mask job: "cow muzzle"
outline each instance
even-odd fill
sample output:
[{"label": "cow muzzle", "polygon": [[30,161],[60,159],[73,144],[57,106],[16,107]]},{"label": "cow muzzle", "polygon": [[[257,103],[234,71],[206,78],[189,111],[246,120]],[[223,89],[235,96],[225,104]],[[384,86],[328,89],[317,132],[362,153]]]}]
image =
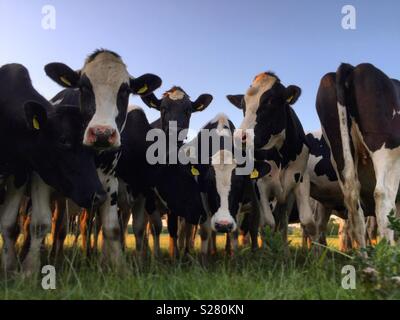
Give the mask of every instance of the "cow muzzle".
[{"label": "cow muzzle", "polygon": [[218,217],[218,215],[215,215],[211,220],[211,226],[214,231],[221,233],[230,233],[236,230],[236,224],[232,216],[228,215],[223,215],[225,216]]},{"label": "cow muzzle", "polygon": [[96,126],[88,128],[86,138],[83,143],[88,146],[93,147],[100,149],[106,149],[115,147],[119,147],[119,143],[118,134],[117,130],[111,127],[107,126]]}]

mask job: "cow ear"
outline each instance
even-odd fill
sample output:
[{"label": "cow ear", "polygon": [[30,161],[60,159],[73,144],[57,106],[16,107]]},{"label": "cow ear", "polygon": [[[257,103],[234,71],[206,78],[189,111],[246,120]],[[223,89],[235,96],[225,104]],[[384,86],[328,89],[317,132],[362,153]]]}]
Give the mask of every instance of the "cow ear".
[{"label": "cow ear", "polygon": [[238,95],[228,95],[226,96],[229,101],[235,106],[240,109],[243,109],[243,105],[242,103],[244,96],[245,95],[240,94]]},{"label": "cow ear", "polygon": [[202,94],[195,100],[197,101],[192,102],[192,106],[193,112],[201,111],[205,109],[209,106],[213,99],[213,96],[209,94]]},{"label": "cow ear", "polygon": [[45,73],[54,81],[60,85],[67,88],[77,88],[80,77],[80,72],[72,70],[70,67],[62,63],[50,63],[45,66]]},{"label": "cow ear", "polygon": [[27,123],[28,128],[33,131],[38,131],[42,129],[46,126],[47,122],[47,112],[44,106],[34,101],[27,101],[24,106]]},{"label": "cow ear", "polygon": [[298,87],[294,85],[291,85],[286,88],[286,101],[291,105],[293,105],[297,101],[301,94],[301,89]]},{"label": "cow ear", "polygon": [[155,90],[159,88],[161,86],[162,82],[161,78],[153,74],[145,74],[137,78],[131,78],[130,81],[130,87],[133,93],[141,96],[145,96],[151,93]]},{"label": "cow ear", "polygon": [[148,94],[150,95],[145,96],[141,96],[142,101],[148,106],[148,107],[153,108],[159,111],[161,110],[161,100],[160,100],[152,93]]}]

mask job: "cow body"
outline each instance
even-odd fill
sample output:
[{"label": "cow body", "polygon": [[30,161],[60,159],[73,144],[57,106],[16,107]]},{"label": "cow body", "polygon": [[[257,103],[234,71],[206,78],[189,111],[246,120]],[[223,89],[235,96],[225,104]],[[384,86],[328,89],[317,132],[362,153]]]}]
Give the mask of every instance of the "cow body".
[{"label": "cow body", "polygon": [[55,105],[67,98],[73,100],[73,105],[78,105],[86,121],[84,128],[83,144],[97,151],[96,164],[100,181],[107,192],[107,199],[99,209],[99,213],[103,228],[103,252],[107,260],[112,263],[120,264],[122,249],[120,243],[121,233],[117,210],[118,182],[115,172],[120,155],[121,135],[125,127],[128,103],[130,93],[142,95],[149,94],[161,85],[161,79],[154,75],[146,74],[136,79],[130,76],[125,65],[120,56],[113,52],[106,50],[96,50],[93,54],[89,55],[81,69],[76,71],[61,63],[49,63],[45,68],[47,75],[60,85],[67,88],[68,92],[62,92],[52,99]]},{"label": "cow body", "polygon": [[329,73],[322,78],[317,97],[317,110],[322,126],[324,135],[332,151],[334,168],[339,178],[339,183],[344,195],[344,202],[348,211],[350,227],[353,238],[361,247],[365,247],[365,226],[364,215],[371,215],[376,214],[380,235],[394,243],[393,231],[388,226],[388,216],[392,210],[396,212],[396,201],[400,177],[399,163],[400,147],[400,85],[398,81],[391,79],[371,64],[361,64],[355,67],[343,63],[335,73]]},{"label": "cow body", "polygon": [[[164,164],[150,164],[147,158],[147,152],[152,142],[145,139],[150,130],[155,130],[150,126],[142,109],[138,108],[134,108],[128,114],[126,130],[122,133],[122,153],[116,171],[117,176],[127,185],[127,189],[129,196],[134,202],[141,201],[140,208],[133,209],[134,219],[143,219],[144,215],[144,209],[146,209],[151,217],[153,213],[159,210],[154,197],[157,196],[168,210],[169,215],[174,215],[173,219],[179,216],[184,217],[189,224],[197,224],[201,217],[205,215],[202,204],[199,189],[191,173],[189,165],[175,164],[166,165]],[[134,230],[137,240],[142,243],[141,239],[144,222],[138,223],[134,223]],[[169,225],[169,232],[171,237],[176,239],[177,232],[176,227]]]},{"label": "cow body", "polygon": [[4,243],[4,257],[3,261],[7,270],[15,268],[15,227],[19,206],[29,183],[32,202],[31,244],[29,252],[24,262],[24,268],[29,273],[35,271],[39,262],[39,249],[43,239],[50,229],[51,222],[50,201],[51,193],[55,190],[73,199],[82,206],[89,208],[102,203],[105,199],[105,195],[96,173],[93,153],[81,146],[81,130],[83,122],[79,109],[68,106],[62,106],[55,108],[32,87],[28,71],[20,64],[9,64],[0,68],[0,79],[2,84],[8,84],[0,86],[0,116],[1,120],[0,131],[1,135],[0,146],[3,151],[0,157],[0,167],[6,168],[7,180],[7,189],[4,202],[1,208],[1,226]]},{"label": "cow body", "polygon": [[[301,92],[299,87],[294,86],[284,87],[277,76],[267,72],[257,76],[245,95],[228,96],[229,101],[243,110],[245,116],[239,130],[236,134],[237,140],[247,144],[254,145],[254,156],[257,164],[262,168],[263,174],[257,174],[255,177],[263,213],[260,218],[261,227],[268,225],[273,229],[278,225],[286,240],[286,233],[289,214],[292,210],[295,200],[299,211],[300,221],[310,235],[315,235],[315,224],[309,202],[309,175],[306,169],[309,155],[309,149],[306,143],[304,131],[299,120],[290,105],[295,103]],[[273,213],[270,206],[270,198],[274,198],[278,201]]]},{"label": "cow body", "polygon": [[[235,127],[225,114],[219,114],[204,126],[200,131],[196,138],[186,144],[185,148],[191,155],[192,171],[201,190],[204,208],[207,213],[206,220],[203,220],[200,227],[201,245],[201,251],[204,263],[206,261],[208,253],[216,248],[210,247],[210,242],[213,232],[227,233],[227,247],[236,250],[238,247],[238,240],[239,216],[243,205],[251,202],[251,187],[249,175],[241,174],[237,170],[237,168],[244,165],[235,157],[233,138]],[[253,248],[257,246],[257,228],[255,232],[251,232]]]}]

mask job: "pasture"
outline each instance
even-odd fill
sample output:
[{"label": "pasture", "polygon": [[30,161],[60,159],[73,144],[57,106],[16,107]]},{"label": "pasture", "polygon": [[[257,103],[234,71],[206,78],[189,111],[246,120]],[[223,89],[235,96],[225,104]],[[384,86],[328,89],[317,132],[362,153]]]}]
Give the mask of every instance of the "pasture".
[{"label": "pasture", "polygon": [[[194,252],[174,262],[168,257],[168,235],[162,234],[162,256],[157,260],[149,256],[142,260],[134,255],[134,235],[128,235],[126,252],[127,268],[122,272],[109,271],[103,267],[98,256],[87,259],[80,248],[72,246],[72,236],[68,237],[66,243],[65,258],[56,263],[56,290],[44,290],[41,286],[41,275],[36,279],[27,279],[18,274],[7,278],[3,272],[0,282],[0,299],[378,299],[400,299],[400,287],[390,280],[391,274],[398,274],[400,262],[400,249],[393,247],[389,247],[383,242],[373,249],[369,248],[369,259],[362,261],[356,253],[342,254],[336,250],[338,242],[337,236],[330,236],[328,240],[329,248],[321,248],[319,255],[301,248],[301,238],[295,235],[290,236],[289,256],[285,257],[282,244],[275,236],[269,248],[253,252],[247,247],[241,247],[237,255],[232,257],[226,256],[223,249],[225,242],[223,236],[218,236],[217,241],[219,249],[217,255],[213,257],[206,268],[199,263],[199,242],[197,238]],[[341,272],[344,265],[354,265],[356,272],[356,289],[344,290],[341,285],[343,276]],[[376,278],[366,276],[362,270],[371,265],[380,273]],[[44,262],[47,255],[43,252]]]}]

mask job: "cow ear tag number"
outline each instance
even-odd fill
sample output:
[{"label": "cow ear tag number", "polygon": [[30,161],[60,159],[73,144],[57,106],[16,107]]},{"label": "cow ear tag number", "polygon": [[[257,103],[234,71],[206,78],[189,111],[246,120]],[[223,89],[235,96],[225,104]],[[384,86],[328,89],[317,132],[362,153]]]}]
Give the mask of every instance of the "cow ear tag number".
[{"label": "cow ear tag number", "polygon": [[138,90],[138,94],[140,94],[144,93],[148,90],[148,86],[145,84],[142,88]]},{"label": "cow ear tag number", "polygon": [[32,121],[33,127],[35,130],[39,130],[40,128],[40,126],[37,116],[34,116]]},{"label": "cow ear tag number", "polygon": [[259,177],[259,173],[257,169],[254,169],[251,174],[250,177],[252,179],[257,179]]},{"label": "cow ear tag number", "polygon": [[193,176],[199,176],[200,174],[198,170],[193,166],[191,168],[191,172]]}]

